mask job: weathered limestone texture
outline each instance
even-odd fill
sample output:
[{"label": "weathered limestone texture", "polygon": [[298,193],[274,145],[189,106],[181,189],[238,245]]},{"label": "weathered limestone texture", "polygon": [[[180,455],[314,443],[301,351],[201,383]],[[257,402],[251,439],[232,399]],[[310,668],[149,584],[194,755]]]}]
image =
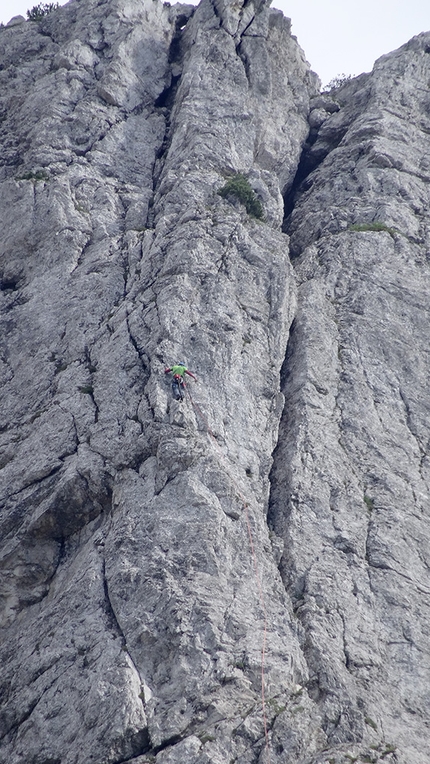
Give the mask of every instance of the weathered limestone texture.
[{"label": "weathered limestone texture", "polygon": [[429,500],[430,488],[429,435],[430,425],[429,362],[430,229],[429,198],[430,164],[430,92],[422,86],[430,79],[430,34],[422,34],[393,54],[380,58],[371,75],[363,75],[332,94],[342,108],[324,120],[315,141],[302,160],[302,167],[319,165],[300,183],[289,225],[299,285],[298,302],[283,373],[285,407],[272,476],[270,523],[286,544],[279,568],[301,629],[301,642],[309,669],[308,692],[321,710],[323,727],[331,743],[370,741],[372,750],[351,746],[350,753],[361,761],[429,762],[430,754],[428,721],[430,588]]},{"label": "weathered limestone texture", "polygon": [[[260,676],[264,620],[248,535],[247,516],[264,587],[268,623],[267,694],[294,696],[307,671],[270,541],[266,519],[271,459],[283,404],[279,377],[296,302],[287,236],[281,232],[284,191],[291,186],[308,129],[309,102],[318,86],[282,14],[259,3],[166,6],[154,1],[94,3],[74,2],[37,22],[0,30],[2,120],[1,219],[2,380],[1,442],[2,528],[2,763],[117,763],[128,760],[195,761],[256,760],[264,745]],[[264,206],[265,222],[251,218],[241,203],[218,196],[228,176],[244,173]],[[183,405],[173,402],[163,368],[183,358],[197,373],[198,383]],[[293,745],[317,750],[323,736],[310,706],[303,739]],[[268,720],[271,724],[279,706],[268,704]]]},{"label": "weathered limestone texture", "polygon": [[[0,367],[2,390],[0,414],[0,764],[24,764],[343,764],[352,760],[423,764],[430,760],[427,714],[429,678],[429,408],[428,380],[430,35],[421,35],[336,92],[322,94],[285,17],[261,1],[202,0],[198,7],[147,0],[74,0],[36,23],[20,20],[0,29]],[[217,192],[240,172],[263,206],[264,220],[253,218],[235,195],[222,198]],[[172,400],[164,368],[184,359],[196,376],[183,403]],[[265,711],[261,688],[263,644]]]}]

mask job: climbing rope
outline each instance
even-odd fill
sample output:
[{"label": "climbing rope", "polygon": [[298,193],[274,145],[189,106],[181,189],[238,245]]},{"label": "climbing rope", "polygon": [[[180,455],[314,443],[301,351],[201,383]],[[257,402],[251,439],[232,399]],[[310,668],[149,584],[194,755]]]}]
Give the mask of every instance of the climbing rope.
[{"label": "climbing rope", "polygon": [[255,576],[256,578],[260,603],[263,614],[263,639],[261,651],[261,683],[262,715],[263,719],[267,764],[270,764],[270,743],[268,733],[268,727],[266,710],[265,691],[265,662],[267,642],[267,612],[255,548],[248,509],[249,505],[236,480],[230,471],[230,467],[226,464],[224,452],[223,453],[215,435],[210,427],[206,417],[203,413],[198,405],[194,400],[188,387],[183,380],[184,387],[193,408],[203,422],[207,433],[216,445],[225,467],[227,473],[236,489],[238,497],[242,503],[244,511]]}]

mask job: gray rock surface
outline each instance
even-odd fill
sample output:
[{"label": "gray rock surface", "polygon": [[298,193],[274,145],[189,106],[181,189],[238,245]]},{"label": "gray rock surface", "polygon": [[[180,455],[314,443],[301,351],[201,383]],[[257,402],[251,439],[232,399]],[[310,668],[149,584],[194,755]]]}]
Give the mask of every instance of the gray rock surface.
[{"label": "gray rock surface", "polygon": [[[429,759],[426,706],[429,674],[427,631],[430,584],[427,523],[429,501],[427,356],[429,111],[425,85],[429,80],[430,36],[423,35],[376,64],[374,71],[322,96],[284,15],[260,2],[203,1],[199,6],[161,4],[156,0],[76,0],[36,22],[25,22],[0,29],[0,371],[2,383],[0,422],[1,621],[0,760],[1,764],[150,764],[268,763],[337,764],[353,760],[423,764]],[[237,199],[217,193],[236,172],[245,176],[264,207],[264,221],[254,219]],[[173,401],[164,368],[184,358],[197,376],[183,403]],[[294,212],[283,225],[283,195],[289,195]]]},{"label": "gray rock surface", "polygon": [[428,518],[430,509],[428,351],[427,321],[430,280],[429,231],[429,99],[420,86],[430,75],[430,34],[424,34],[376,63],[373,73],[347,83],[334,94],[342,108],[324,121],[302,164],[321,163],[300,183],[288,227],[299,285],[298,304],[283,371],[285,406],[272,475],[270,523],[286,544],[279,568],[302,630],[301,641],[311,677],[307,688],[323,715],[323,726],[331,742],[373,738],[374,749],[363,760],[381,760],[386,745],[396,746],[395,762],[425,762],[430,760],[427,705],[429,675],[428,628],[430,599]]}]

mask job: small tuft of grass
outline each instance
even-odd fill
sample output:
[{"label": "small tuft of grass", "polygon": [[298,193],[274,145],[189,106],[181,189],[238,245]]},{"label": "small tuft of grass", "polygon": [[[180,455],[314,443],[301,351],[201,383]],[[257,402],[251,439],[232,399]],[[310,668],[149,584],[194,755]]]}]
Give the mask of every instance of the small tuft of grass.
[{"label": "small tuft of grass", "polygon": [[86,386],[81,386],[78,388],[80,392],[84,394],[93,395],[94,390],[92,385],[84,385]]},{"label": "small tuft of grass", "polygon": [[277,700],[276,698],[269,698],[267,702],[267,703],[273,711],[276,716],[278,716],[278,715],[286,710],[286,705],[280,705]]},{"label": "small tuft of grass", "polygon": [[297,706],[292,709],[291,708],[291,713],[294,714],[299,713],[305,710],[304,706],[300,705],[298,706]]},{"label": "small tuft of grass", "polygon": [[383,758],[393,753],[397,750],[395,745],[389,744],[385,744],[386,746],[385,750],[380,754],[380,758]]},{"label": "small tuft of grass", "polygon": [[76,202],[75,201],[74,206],[77,212],[78,212],[81,214],[89,214],[89,211],[85,206],[78,202]]},{"label": "small tuft of grass", "polygon": [[364,720],[367,725],[371,727],[376,731],[377,731],[377,725],[374,720],[367,716],[366,716]]},{"label": "small tuft of grass", "polygon": [[291,696],[293,699],[297,699],[301,697],[303,693],[303,689],[304,688],[300,687],[299,688],[293,691],[291,695]]},{"label": "small tuft of grass", "polygon": [[373,511],[374,507],[374,500],[371,498],[366,494],[364,494],[363,500],[367,507],[370,512]]},{"label": "small tuft of grass", "polygon": [[218,191],[219,195],[227,200],[231,197],[237,200],[244,205],[249,215],[259,220],[263,220],[264,216],[263,206],[250,185],[244,174],[238,173],[228,179],[223,188]]},{"label": "small tuft of grass", "polygon": [[213,735],[205,733],[198,736],[202,744],[204,745],[208,742],[214,742],[216,738]]},{"label": "small tuft of grass", "polygon": [[364,232],[368,231],[373,232],[385,232],[389,233],[393,237],[400,232],[395,229],[390,227],[383,223],[378,221],[367,223],[362,223],[352,224],[349,228],[350,231],[357,232]]},{"label": "small tuft of grass", "polygon": [[35,171],[29,171],[19,176],[16,176],[16,180],[24,180],[41,181],[45,181],[49,180],[49,175],[45,171],[41,170]]},{"label": "small tuft of grass", "polygon": [[340,88],[343,85],[351,80],[354,75],[342,73],[337,75],[323,88],[322,92],[326,93],[331,90]]}]

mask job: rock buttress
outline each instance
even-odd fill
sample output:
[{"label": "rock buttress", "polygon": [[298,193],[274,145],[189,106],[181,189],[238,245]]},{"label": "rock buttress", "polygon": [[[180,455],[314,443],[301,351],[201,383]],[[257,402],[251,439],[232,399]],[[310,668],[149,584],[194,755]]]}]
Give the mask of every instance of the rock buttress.
[{"label": "rock buttress", "polygon": [[[288,257],[288,238],[280,232],[283,212],[282,193],[291,185],[308,131],[307,113],[317,85],[283,15],[260,4],[202,3],[198,8],[149,2],[71,3],[35,23],[21,23],[0,31],[2,97],[1,242],[1,374],[4,381],[1,418],[2,654],[1,762],[119,763],[123,761],[257,761],[264,744],[260,678],[263,618],[244,514],[246,504],[260,566],[268,614],[267,711],[270,726],[286,705],[298,706],[297,686],[307,682],[307,670],[286,596],[276,565],[266,523],[270,465],[282,404],[278,381],[295,304],[295,284]],[[305,691],[305,720],[291,713],[290,750],[298,756],[325,743],[313,706]],[[264,207],[264,222],[251,218],[237,199],[223,200],[217,193],[237,172],[245,176]],[[163,367],[184,358],[200,381],[182,407],[172,401]]]},{"label": "rock buttress", "polygon": [[428,298],[430,290],[429,253],[429,99],[423,85],[430,77],[430,35],[424,34],[376,62],[373,73],[347,83],[334,94],[341,110],[325,117],[310,151],[320,162],[299,187],[289,226],[299,283],[298,304],[283,371],[283,390],[286,402],[272,476],[270,525],[285,540],[280,570],[295,611],[310,677],[307,689],[319,708],[329,745],[327,756],[314,761],[391,761],[419,764],[430,759],[426,713],[430,665],[427,636],[430,600],[429,555],[429,485]]}]

